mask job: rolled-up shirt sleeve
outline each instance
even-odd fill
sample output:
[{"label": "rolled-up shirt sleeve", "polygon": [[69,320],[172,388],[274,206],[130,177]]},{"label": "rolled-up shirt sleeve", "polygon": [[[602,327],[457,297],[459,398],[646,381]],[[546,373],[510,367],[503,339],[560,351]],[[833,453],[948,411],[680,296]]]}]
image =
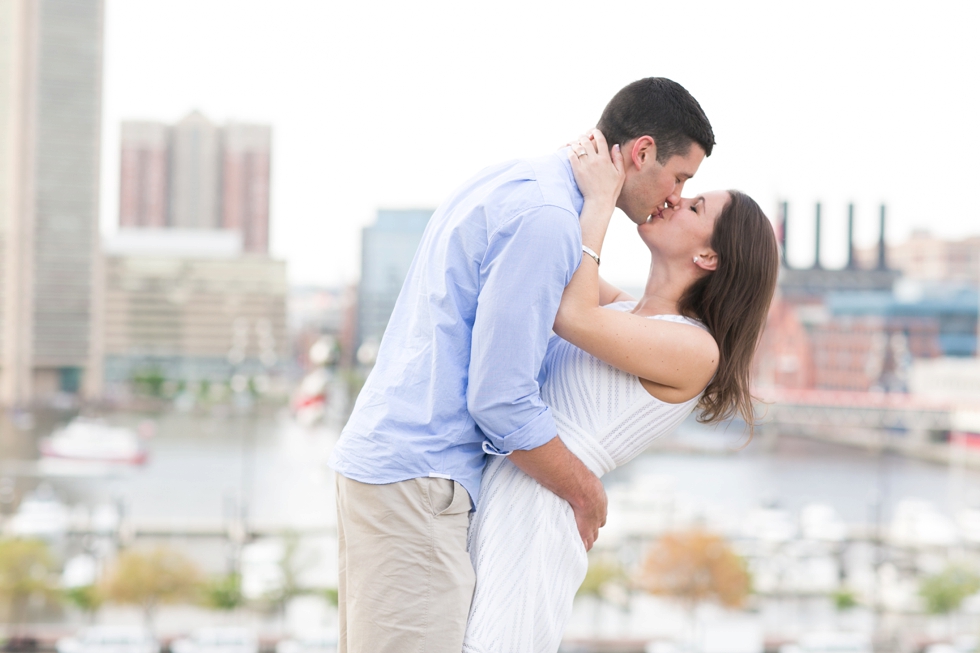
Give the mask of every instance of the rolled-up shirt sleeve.
[{"label": "rolled-up shirt sleeve", "polygon": [[481,287],[473,326],[467,392],[468,410],[487,440],[483,448],[490,453],[506,454],[514,450],[527,450],[542,446],[558,434],[550,409],[541,399],[538,378],[563,290],[581,261],[581,239],[577,216],[561,207],[542,206],[516,216],[490,235],[486,254],[481,264]]}]

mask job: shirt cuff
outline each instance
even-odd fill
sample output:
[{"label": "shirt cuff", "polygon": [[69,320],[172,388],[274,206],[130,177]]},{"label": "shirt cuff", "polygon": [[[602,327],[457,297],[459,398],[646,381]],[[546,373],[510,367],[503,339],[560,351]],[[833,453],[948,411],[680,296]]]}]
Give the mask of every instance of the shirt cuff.
[{"label": "shirt cuff", "polygon": [[489,455],[502,456],[506,457],[510,455],[513,451],[512,450],[502,451],[492,445],[487,441],[483,441],[482,448],[485,453]]},{"label": "shirt cuff", "polygon": [[483,449],[487,454],[506,456],[516,450],[529,450],[542,446],[557,436],[557,428],[551,413],[550,409],[545,409],[530,422],[519,429],[503,437],[485,433],[487,440],[483,444]]}]

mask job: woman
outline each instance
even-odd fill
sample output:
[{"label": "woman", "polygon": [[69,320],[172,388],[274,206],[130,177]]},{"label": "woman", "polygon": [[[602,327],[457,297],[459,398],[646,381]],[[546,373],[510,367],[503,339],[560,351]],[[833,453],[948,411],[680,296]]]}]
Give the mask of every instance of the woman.
[{"label": "woman", "polygon": [[[778,266],[777,244],[771,225],[754,200],[736,191],[718,191],[682,201],[638,226],[639,235],[651,252],[651,266],[643,296],[637,301],[602,281],[598,274],[599,253],[623,180],[623,161],[617,145],[611,155],[600,132],[595,131],[572,144],[569,157],[585,203],[581,212],[584,258],[563,296],[545,363],[546,379],[540,392],[554,413],[562,441],[599,476],[637,456],[656,438],[672,431],[697,407],[703,422],[718,422],[737,413],[751,426],[754,417],[749,386],[750,365],[775,288]],[[490,460],[483,474],[480,507],[470,524],[469,545],[477,579],[463,651],[467,653],[555,653],[571,612],[572,600],[585,575],[588,559],[570,506],[501,456]]]}]

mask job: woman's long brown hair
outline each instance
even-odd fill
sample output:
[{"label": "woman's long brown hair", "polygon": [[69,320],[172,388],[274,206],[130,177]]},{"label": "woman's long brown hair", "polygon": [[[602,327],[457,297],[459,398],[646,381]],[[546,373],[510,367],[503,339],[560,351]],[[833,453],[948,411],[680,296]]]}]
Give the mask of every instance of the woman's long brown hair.
[{"label": "woman's long brown hair", "polygon": [[698,405],[700,411],[699,422],[718,423],[738,413],[745,421],[751,433],[755,420],[750,384],[750,371],[753,357],[761,336],[775,291],[779,265],[777,241],[771,224],[755,201],[743,193],[731,190],[729,201],[716,221],[711,240],[711,246],[718,258],[717,268],[691,285],[679,300],[679,310],[682,314],[702,321],[716,340],[720,351],[720,359],[716,374],[705,390]]}]

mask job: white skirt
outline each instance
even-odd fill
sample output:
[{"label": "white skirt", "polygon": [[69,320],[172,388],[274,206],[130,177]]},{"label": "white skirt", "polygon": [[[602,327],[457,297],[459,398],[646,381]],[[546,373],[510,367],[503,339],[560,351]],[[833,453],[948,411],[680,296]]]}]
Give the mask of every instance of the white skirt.
[{"label": "white skirt", "polygon": [[584,579],[588,564],[586,551],[579,534],[571,506],[520,470],[505,457],[492,456],[483,474],[479,507],[472,519],[469,534],[469,550],[476,574],[476,584],[463,647],[463,653],[556,653],[571,614],[574,596]]}]

